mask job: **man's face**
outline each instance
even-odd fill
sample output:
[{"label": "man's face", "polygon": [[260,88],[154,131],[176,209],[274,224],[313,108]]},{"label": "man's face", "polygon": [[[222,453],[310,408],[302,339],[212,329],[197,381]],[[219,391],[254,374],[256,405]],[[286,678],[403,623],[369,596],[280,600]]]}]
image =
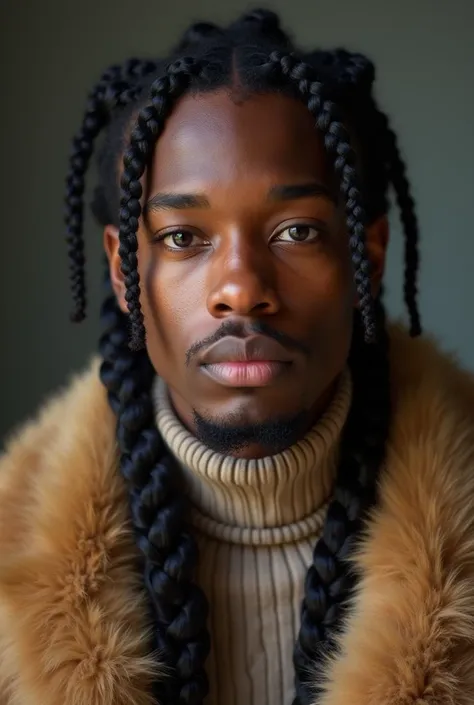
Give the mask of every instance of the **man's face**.
[{"label": "man's face", "polygon": [[[314,120],[302,103],[281,95],[251,96],[237,103],[227,91],[184,97],[176,106],[157,144],[148,178],[145,213],[138,232],[140,274],[148,353],[156,372],[167,382],[173,404],[184,425],[213,446],[212,429],[225,433],[215,446],[240,457],[258,457],[279,449],[293,439],[290,434],[302,435],[325,408],[337,378],[346,363],[351,339],[355,294],[343,211],[336,205],[337,191]],[[111,272],[121,307],[126,310],[116,257],[111,257]],[[226,429],[238,439],[239,429],[246,429],[240,443],[230,441],[225,448]]]}]

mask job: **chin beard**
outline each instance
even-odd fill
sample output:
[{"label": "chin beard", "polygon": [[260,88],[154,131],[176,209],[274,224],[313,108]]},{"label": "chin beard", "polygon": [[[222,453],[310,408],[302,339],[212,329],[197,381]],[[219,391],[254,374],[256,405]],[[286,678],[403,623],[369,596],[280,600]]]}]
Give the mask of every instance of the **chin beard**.
[{"label": "chin beard", "polygon": [[258,446],[264,449],[267,455],[273,455],[295,444],[307,432],[310,422],[310,414],[309,410],[304,410],[290,417],[281,417],[264,422],[251,424],[243,423],[238,414],[221,422],[205,417],[194,410],[194,432],[199,441],[211,449],[222,454],[231,454],[251,446]]}]

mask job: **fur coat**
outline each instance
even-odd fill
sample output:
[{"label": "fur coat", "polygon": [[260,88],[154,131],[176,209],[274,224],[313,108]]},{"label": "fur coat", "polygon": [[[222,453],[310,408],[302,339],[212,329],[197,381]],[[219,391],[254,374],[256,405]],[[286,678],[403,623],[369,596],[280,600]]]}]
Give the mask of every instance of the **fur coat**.
[{"label": "fur coat", "polygon": [[[115,422],[99,380],[97,360],[88,371],[43,408],[38,418],[21,429],[10,441],[0,464],[0,705],[151,705],[147,684],[161,670],[157,659],[149,655],[145,600],[140,575],[136,568],[136,551],[127,520],[127,497],[117,469]],[[391,350],[394,409],[387,459],[380,484],[380,501],[369,522],[362,547],[355,559],[362,576],[353,608],[341,638],[341,652],[328,666],[324,705],[472,705],[474,701],[474,381],[427,340],[412,341],[400,329],[393,329]]]}]

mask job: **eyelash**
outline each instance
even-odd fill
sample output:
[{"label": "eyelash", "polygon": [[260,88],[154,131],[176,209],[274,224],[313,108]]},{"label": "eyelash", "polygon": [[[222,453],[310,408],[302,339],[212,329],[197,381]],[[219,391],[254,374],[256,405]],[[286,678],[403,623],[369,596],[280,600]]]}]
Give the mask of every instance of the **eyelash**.
[{"label": "eyelash", "polygon": [[[299,228],[305,228],[318,233],[317,237],[311,240],[304,240],[300,241],[296,240],[290,241],[292,240],[283,241],[287,244],[312,244],[318,241],[325,229],[323,225],[304,223],[294,223],[283,228],[272,237],[272,241],[281,242],[278,238],[284,233],[289,230]],[[192,246],[184,247],[170,247],[164,243],[166,239],[178,234],[189,234],[193,237],[199,237],[190,230],[183,228],[177,228],[175,230],[157,235],[153,239],[154,242],[163,242],[165,247],[168,251],[173,252],[185,251],[191,249]]]},{"label": "eyelash", "polygon": [[164,243],[164,240],[173,236],[181,233],[188,234],[192,235],[192,237],[198,237],[191,232],[191,231],[184,228],[179,228],[172,231],[157,235],[153,239],[154,242],[163,242],[166,249],[169,251],[175,252],[184,251],[189,248],[170,247]]}]

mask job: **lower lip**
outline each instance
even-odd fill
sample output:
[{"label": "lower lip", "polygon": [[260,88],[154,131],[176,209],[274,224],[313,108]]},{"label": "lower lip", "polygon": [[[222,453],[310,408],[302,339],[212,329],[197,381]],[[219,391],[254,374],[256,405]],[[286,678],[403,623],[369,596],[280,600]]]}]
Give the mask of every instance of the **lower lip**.
[{"label": "lower lip", "polygon": [[254,362],[228,362],[204,365],[202,369],[212,378],[219,383],[231,387],[262,387],[270,384],[285,371],[286,371],[290,363],[275,361],[256,361]]}]

